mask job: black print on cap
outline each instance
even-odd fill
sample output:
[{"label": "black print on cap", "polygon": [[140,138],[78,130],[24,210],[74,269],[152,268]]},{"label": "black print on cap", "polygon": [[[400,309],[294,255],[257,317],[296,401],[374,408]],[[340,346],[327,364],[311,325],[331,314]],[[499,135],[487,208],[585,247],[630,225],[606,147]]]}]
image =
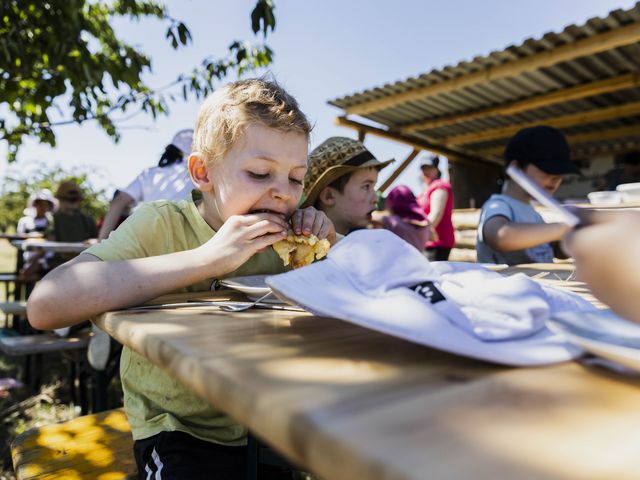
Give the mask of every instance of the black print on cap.
[{"label": "black print on cap", "polygon": [[444,296],[435,286],[433,282],[429,281],[424,282],[413,286],[407,287],[411,290],[428,300],[429,300],[432,305],[441,301],[446,300]]}]

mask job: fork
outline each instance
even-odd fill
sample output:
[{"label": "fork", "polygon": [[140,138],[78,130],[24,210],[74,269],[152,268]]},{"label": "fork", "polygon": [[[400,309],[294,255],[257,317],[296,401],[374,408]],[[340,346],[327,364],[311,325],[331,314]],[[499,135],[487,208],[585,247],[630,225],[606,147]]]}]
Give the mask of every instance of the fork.
[{"label": "fork", "polygon": [[269,296],[273,292],[268,292],[268,293],[257,299],[251,303],[247,304],[239,305],[220,305],[220,309],[227,312],[239,312],[247,310],[252,308]]}]

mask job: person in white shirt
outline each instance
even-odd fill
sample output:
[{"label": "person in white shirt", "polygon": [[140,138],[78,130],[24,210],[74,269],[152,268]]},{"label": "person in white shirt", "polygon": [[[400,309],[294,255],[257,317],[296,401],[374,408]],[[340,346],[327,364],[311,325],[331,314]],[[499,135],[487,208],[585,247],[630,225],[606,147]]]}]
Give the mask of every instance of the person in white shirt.
[{"label": "person in white shirt", "polygon": [[[25,235],[41,233],[43,237],[52,226],[53,219],[52,212],[57,208],[58,202],[57,200],[49,189],[43,189],[35,192],[30,195],[27,206],[24,211],[24,216],[19,219],[16,229],[16,233]],[[47,260],[51,257],[52,253],[37,252],[24,252],[22,255],[22,261],[18,263],[19,272],[22,277],[27,277],[48,269]]]},{"label": "person in white shirt", "polygon": [[51,214],[57,206],[57,201],[50,190],[46,189],[42,189],[33,193],[29,198],[27,208],[25,208],[23,217],[19,219],[16,229],[17,234],[29,234],[35,232],[45,233],[51,221]]},{"label": "person in white shirt", "polygon": [[105,216],[98,237],[98,241],[107,238],[112,230],[116,228],[122,213],[139,203],[160,200],[180,200],[189,196],[193,187],[184,159],[190,155],[193,135],[193,129],[187,129],[177,132],[170,144],[166,147],[158,165],[144,170],[125,188],[120,191],[111,202],[109,210]]}]

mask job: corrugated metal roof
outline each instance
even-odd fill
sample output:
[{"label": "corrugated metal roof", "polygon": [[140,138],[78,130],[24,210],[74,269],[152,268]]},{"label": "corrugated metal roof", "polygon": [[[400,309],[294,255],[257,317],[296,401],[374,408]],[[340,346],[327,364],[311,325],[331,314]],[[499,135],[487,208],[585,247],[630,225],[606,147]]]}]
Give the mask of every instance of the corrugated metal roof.
[{"label": "corrugated metal roof", "polygon": [[[637,148],[640,143],[640,112],[629,110],[619,114],[613,108],[640,102],[640,2],[630,9],[612,11],[606,18],[592,18],[582,26],[571,25],[558,33],[549,32],[538,39],[528,38],[522,44],[423,74],[335,99],[328,103],[344,110],[351,120],[357,120],[354,115],[373,121],[406,137],[438,143],[489,156],[502,147],[510,135],[508,129],[521,124],[564,122],[559,128],[569,137],[576,154],[588,154]],[[609,84],[615,80],[621,83],[586,94],[577,94],[572,98],[557,98],[540,106],[540,99],[557,92],[570,92],[572,88],[595,85],[604,81]],[[530,108],[520,106],[516,112],[507,112],[503,108],[536,101]],[[609,108],[606,118],[593,119],[596,111]],[[420,121],[441,120],[438,125],[416,126]],[[559,51],[558,62],[546,60]],[[629,133],[629,127],[638,126],[636,133]],[[511,65],[515,67],[513,75],[508,74]],[[469,77],[482,71],[483,77]],[[570,54],[574,46],[578,56]],[[585,114],[583,119],[577,118],[576,114]],[[477,141],[469,134],[478,134]],[[526,65],[541,65],[532,69]]]}]

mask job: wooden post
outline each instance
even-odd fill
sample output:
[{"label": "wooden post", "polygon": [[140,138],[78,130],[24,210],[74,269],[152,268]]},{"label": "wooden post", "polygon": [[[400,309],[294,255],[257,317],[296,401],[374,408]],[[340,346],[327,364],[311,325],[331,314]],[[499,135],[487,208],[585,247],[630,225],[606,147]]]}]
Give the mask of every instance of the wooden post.
[{"label": "wooden post", "polygon": [[391,184],[406,168],[415,158],[422,150],[417,149],[413,149],[411,153],[408,156],[402,163],[383,183],[379,189],[379,191],[383,193]]},{"label": "wooden post", "polygon": [[396,132],[367,125],[342,117],[336,117],[336,124],[342,126],[351,128],[357,130],[362,130],[369,134],[399,142],[421,150],[428,150],[438,154],[450,157],[456,157],[456,162],[465,163],[473,163],[478,162],[502,165],[502,159],[495,157],[482,155],[475,152],[454,146],[439,144],[424,140],[418,137],[405,135]]}]

